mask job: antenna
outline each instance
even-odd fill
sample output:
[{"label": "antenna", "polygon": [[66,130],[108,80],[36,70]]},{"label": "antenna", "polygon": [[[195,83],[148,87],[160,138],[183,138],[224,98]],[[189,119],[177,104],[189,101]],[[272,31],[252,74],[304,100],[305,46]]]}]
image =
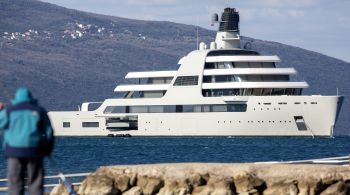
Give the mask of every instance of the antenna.
[{"label": "antenna", "polygon": [[196,31],[197,45],[197,50],[199,50],[199,25],[198,27],[199,23],[198,25],[199,21],[198,23],[198,17],[197,15],[197,20]]},{"label": "antenna", "polygon": [[197,39],[197,51],[199,48],[199,35],[198,24],[197,26],[197,35],[196,33]]}]

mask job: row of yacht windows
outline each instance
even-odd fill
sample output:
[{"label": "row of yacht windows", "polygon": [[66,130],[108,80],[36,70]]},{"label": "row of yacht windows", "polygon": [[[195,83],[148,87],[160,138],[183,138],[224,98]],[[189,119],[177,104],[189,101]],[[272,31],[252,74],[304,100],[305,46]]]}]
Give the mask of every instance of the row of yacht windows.
[{"label": "row of yacht windows", "polygon": [[[95,128],[99,127],[99,122],[82,122],[81,125],[83,128]],[[63,122],[62,125],[63,128],[69,128],[71,127],[71,123],[69,122]]]},{"label": "row of yacht windows", "polygon": [[170,84],[173,78],[174,77],[160,77],[158,78],[142,78],[138,79],[138,84]]},{"label": "row of yacht windows", "polygon": [[[231,82],[280,82],[289,81],[290,79],[289,75],[218,75],[214,76],[204,76],[203,79],[203,83],[210,83]],[[174,83],[174,86],[183,86],[198,85],[198,76],[179,76],[181,77],[177,77]],[[170,84],[172,80],[172,77],[169,77],[165,78],[157,78],[139,79],[138,85],[139,84]]]},{"label": "row of yacht windows", "polygon": [[211,83],[230,82],[268,82],[289,81],[289,75],[219,75],[217,76],[204,76],[203,79],[203,83]]},{"label": "row of yacht windows", "polygon": [[[273,82],[280,81],[289,81],[289,75],[218,75],[214,76],[204,76],[203,78],[203,82],[206,83],[232,82],[264,82],[275,81]],[[177,77],[174,83],[174,86],[182,86],[197,85],[198,83],[198,76],[179,76],[181,77]],[[139,84],[170,84],[173,78],[171,77],[168,77],[164,78],[155,78],[141,79],[139,80]]]},{"label": "row of yacht windows", "polygon": [[267,96],[288,95],[301,95],[302,93],[302,89],[296,88],[295,89],[291,88],[284,89],[280,88],[273,89],[271,88],[260,88],[250,89],[246,88],[248,89],[218,89],[206,90],[202,90],[202,95],[205,97],[227,96]]},{"label": "row of yacht windows", "polygon": [[[298,88],[286,88],[288,89],[280,88],[274,88],[276,89],[268,88],[254,88],[252,89],[249,88],[245,89],[216,89],[202,90],[202,95],[205,97],[227,96],[267,96],[288,95],[301,95],[302,93],[302,89]],[[167,91],[145,91],[147,92],[139,91],[130,91],[130,92],[125,93],[124,98],[159,98],[164,96],[166,92]]]},{"label": "row of yacht windows", "polygon": [[[289,75],[217,75],[215,76],[204,76],[203,79],[203,83],[210,83],[231,82],[268,82],[289,81]],[[198,85],[198,76],[178,76],[174,82],[174,86],[183,86]],[[168,77],[170,78],[155,78],[141,79],[139,80],[139,84],[170,84],[172,80],[172,78]]]},{"label": "row of yacht windows", "polygon": [[173,113],[196,112],[244,112],[248,109],[246,104],[217,104],[215,105],[163,105],[141,106],[107,106],[105,110],[104,111],[105,114],[118,113]]},{"label": "row of yacht windows", "polygon": [[223,69],[240,68],[275,68],[275,64],[272,62],[216,62],[214,63],[205,63],[205,65],[204,69]]},{"label": "row of yacht windows", "polygon": [[227,50],[221,49],[219,50],[214,50],[210,52],[209,52],[207,56],[223,56],[227,55],[231,56],[240,55],[240,56],[242,55],[247,56],[245,55],[252,56],[256,56],[261,55],[258,52],[249,50]]},{"label": "row of yacht windows", "polygon": [[167,91],[129,91],[131,92],[127,92],[124,96],[124,98],[159,98],[164,96],[166,92]]}]

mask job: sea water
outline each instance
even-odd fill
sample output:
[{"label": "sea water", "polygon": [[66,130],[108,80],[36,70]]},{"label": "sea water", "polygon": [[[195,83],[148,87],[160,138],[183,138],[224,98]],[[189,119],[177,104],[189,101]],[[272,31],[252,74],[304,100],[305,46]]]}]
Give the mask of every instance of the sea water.
[{"label": "sea water", "polygon": [[[114,137],[56,137],[54,152],[51,157],[51,160],[45,158],[46,175],[57,175],[58,172],[69,173],[93,172],[100,166],[135,164],[163,163],[194,162],[233,163],[254,162],[275,161],[298,160],[350,155],[350,138],[342,137],[333,138],[289,137],[132,137],[128,138]],[[6,178],[6,159],[0,151],[0,178]]]}]

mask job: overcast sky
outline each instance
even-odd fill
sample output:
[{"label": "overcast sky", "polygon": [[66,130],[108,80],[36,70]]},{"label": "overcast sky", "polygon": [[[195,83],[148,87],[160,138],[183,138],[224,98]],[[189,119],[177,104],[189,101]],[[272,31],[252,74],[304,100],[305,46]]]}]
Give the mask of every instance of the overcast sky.
[{"label": "overcast sky", "polygon": [[235,7],[239,10],[241,17],[240,29],[242,35],[264,40],[274,41],[300,47],[318,52],[350,62],[350,0],[42,0],[69,8],[103,14],[136,19],[170,21],[201,26],[208,29],[217,29],[210,26],[210,20],[212,13],[220,13],[226,7]]}]

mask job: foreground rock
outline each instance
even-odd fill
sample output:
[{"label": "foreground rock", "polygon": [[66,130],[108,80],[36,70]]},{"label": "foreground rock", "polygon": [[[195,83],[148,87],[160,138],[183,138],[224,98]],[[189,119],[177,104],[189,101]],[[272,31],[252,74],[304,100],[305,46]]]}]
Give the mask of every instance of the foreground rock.
[{"label": "foreground rock", "polygon": [[[232,195],[236,194],[247,195],[276,195],[280,194],[297,195],[312,195],[316,194],[325,195],[342,195],[350,194],[350,169],[348,166],[316,165],[276,165],[238,164],[215,164],[191,163],[189,164],[166,164],[123,166],[102,167],[87,177],[77,191],[81,195],[151,195],[155,194],[160,195]],[[51,193],[51,195],[60,195],[68,193],[64,186],[57,186]]]}]

